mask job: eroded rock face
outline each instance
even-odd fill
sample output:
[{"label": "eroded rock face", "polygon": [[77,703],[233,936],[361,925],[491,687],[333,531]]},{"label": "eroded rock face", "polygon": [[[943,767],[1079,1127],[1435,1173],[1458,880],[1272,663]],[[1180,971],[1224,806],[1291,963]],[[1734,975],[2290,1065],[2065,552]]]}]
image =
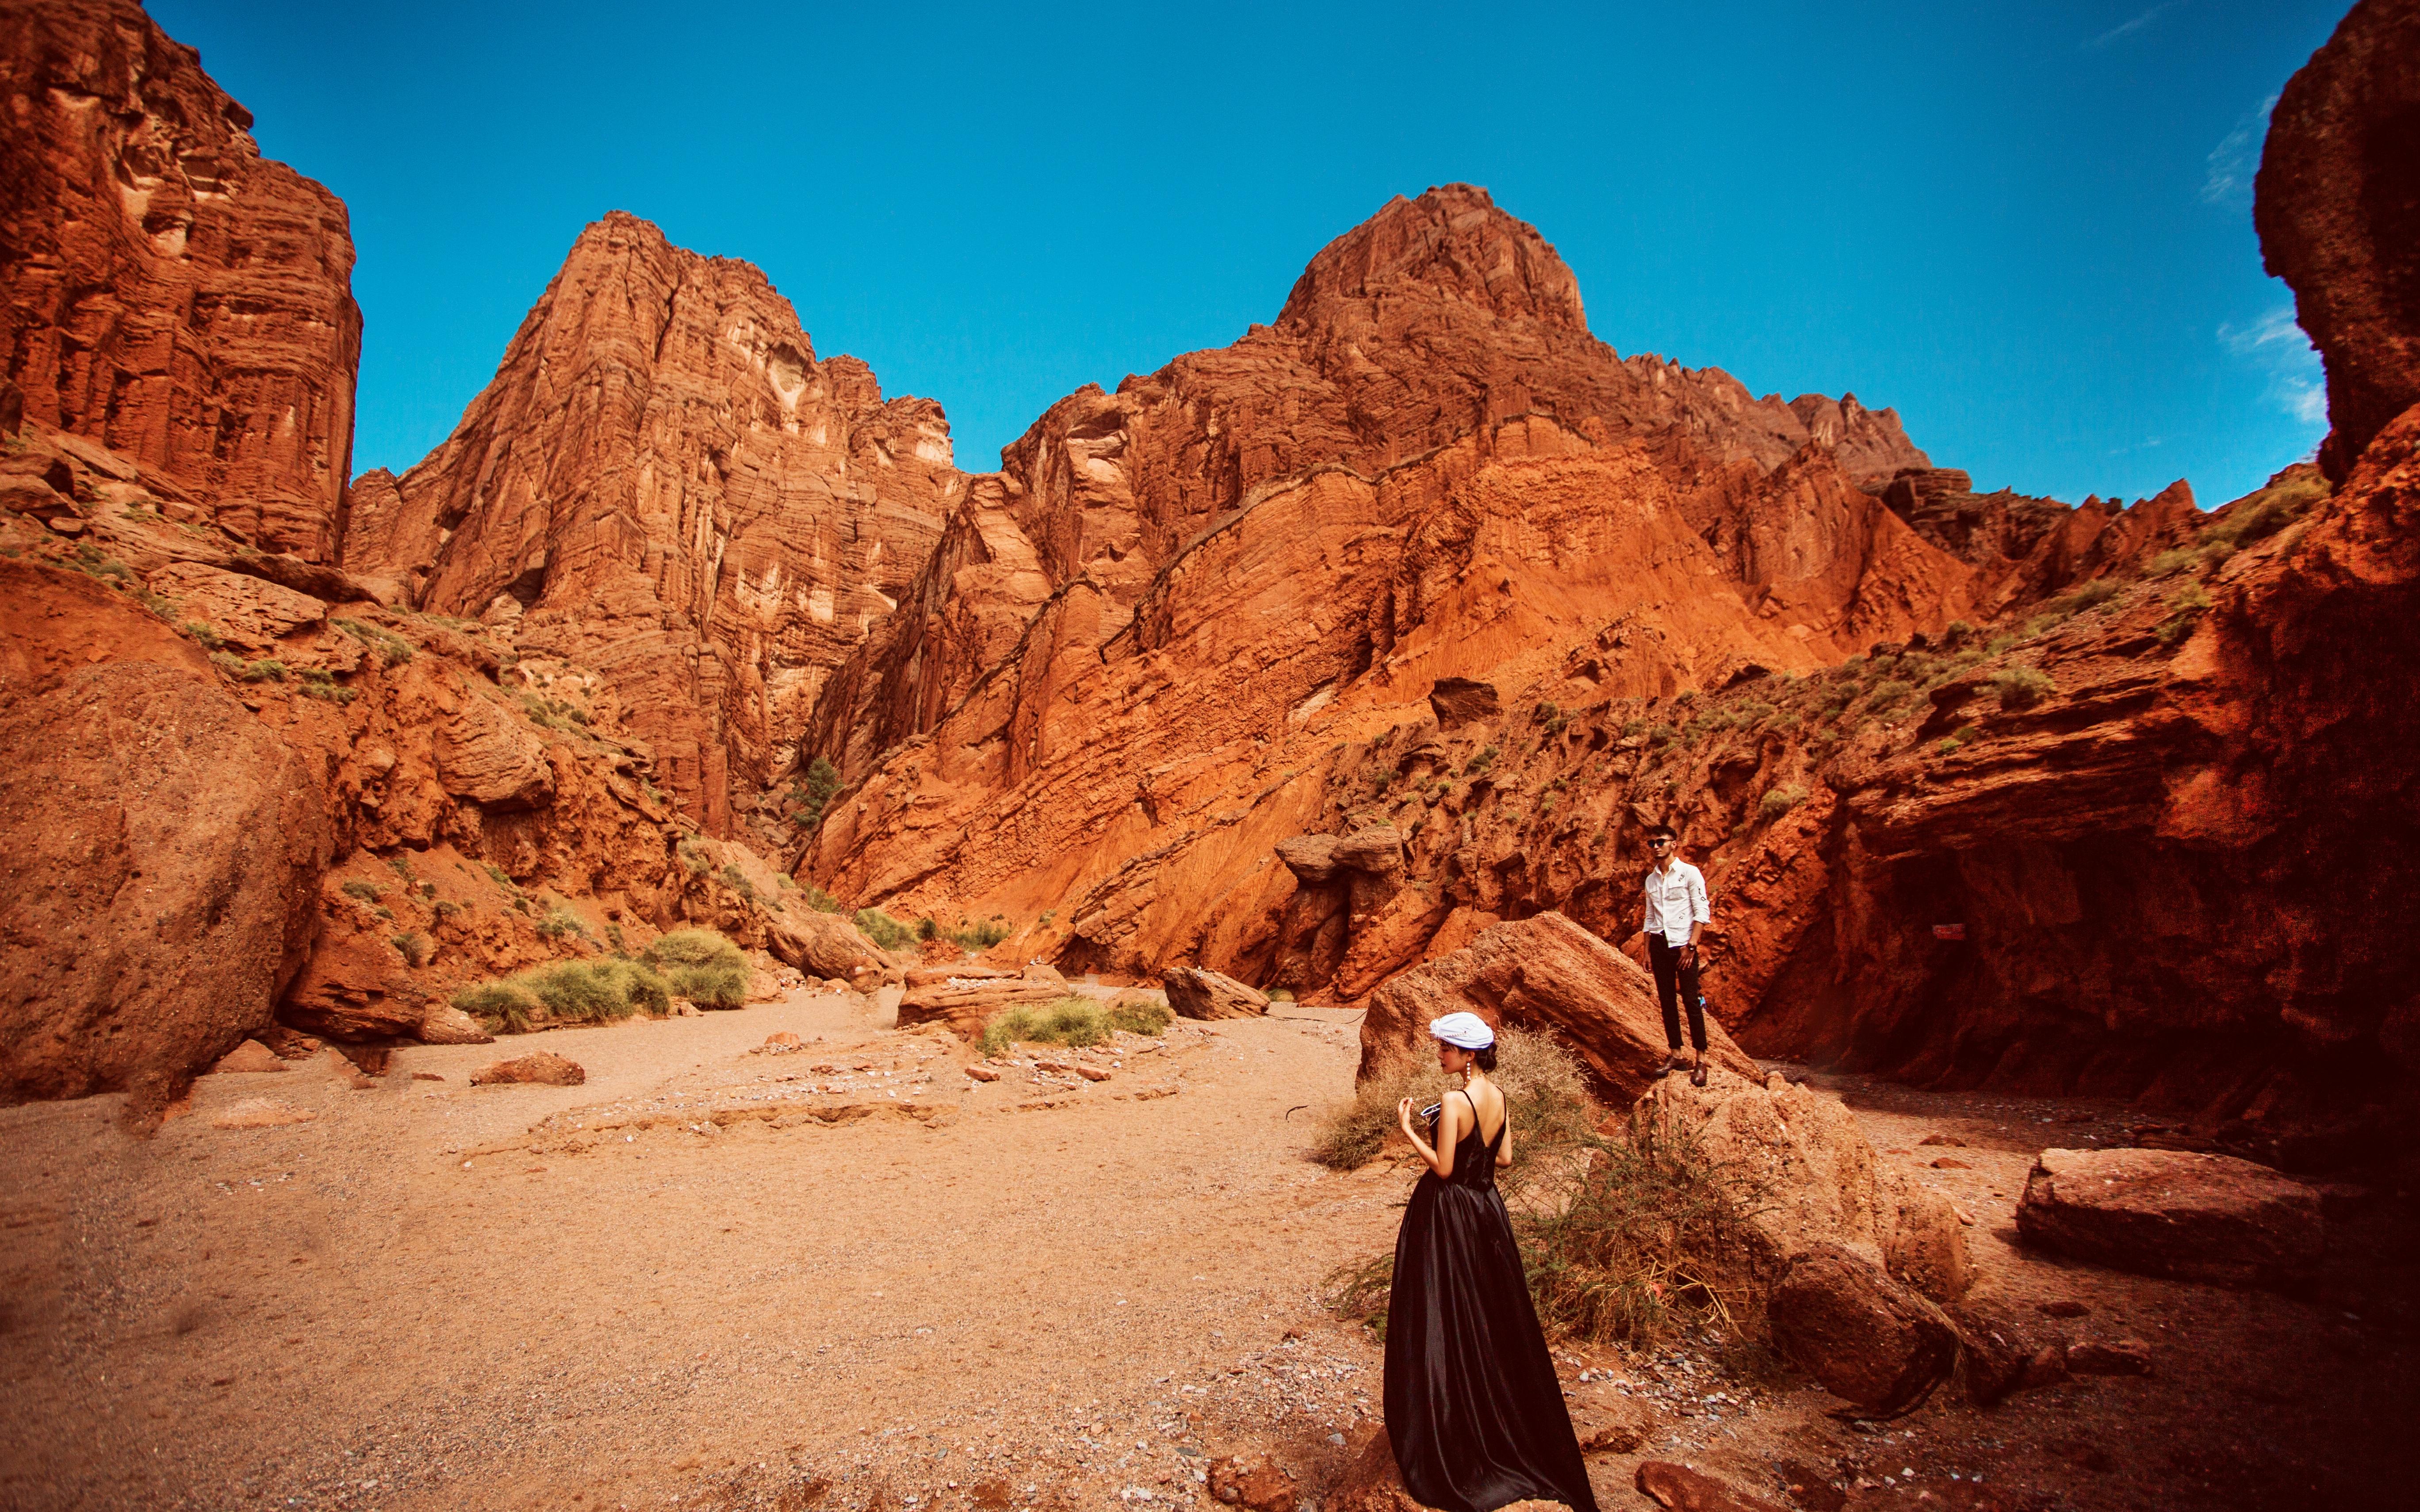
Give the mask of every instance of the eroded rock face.
[{"label": "eroded rock face", "polygon": [[2405,0],[2363,0],[2348,11],[2332,37],[2288,83],[2272,112],[2256,186],[2255,216],[2267,270],[2294,287],[2299,319],[2324,359],[2332,431],[2319,458],[2331,477],[2341,481],[2378,434],[2420,398],[2420,9]]},{"label": "eroded rock face", "polygon": [[1572,277],[1540,236],[1465,185],[1391,204],[1313,259],[1276,324],[1119,386],[1070,394],[1004,453],[1002,473],[970,486],[923,576],[830,683],[807,740],[848,779],[799,868],[823,887],[908,913],[976,910],[1057,920],[1032,943],[1067,966],[1140,976],[1191,961],[1257,982],[1357,996],[1419,956],[1455,900],[1389,885],[1318,900],[1277,843],[1321,833],[1346,760],[1377,734],[1442,722],[1445,739],[1518,716],[1517,689],[1559,670],[1597,694],[1668,697],[1746,671],[1804,670],[1972,614],[1976,567],[1932,543],[1859,486],[1928,463],[1888,415],[1844,400],[1756,401],[1725,375],[1618,355],[1587,332]]},{"label": "eroded rock face", "polygon": [[448,441],[400,478],[365,474],[344,557],[354,575],[398,587],[415,608],[466,618],[511,618],[519,643],[574,662],[606,679],[681,808],[718,835],[731,834],[790,765],[796,742],[828,677],[919,576],[960,487],[943,415],[929,400],[884,399],[870,369],[851,357],[818,360],[792,308],[752,266],[674,248],[652,224],[618,211],[587,227]]},{"label": "eroded rock face", "polygon": [[2318,1191],[2269,1168],[2228,1156],[2177,1150],[2115,1149],[2096,1150],[2047,1149],[2039,1154],[2017,1211],[2018,1231],[2027,1243],[2078,1259],[2146,1273],[2237,1284],[2274,1283],[2306,1275],[2317,1268],[2324,1248],[2324,1227]]},{"label": "eroded rock face", "polygon": [[1948,1200],[1882,1166],[1849,1110],[1838,1101],[1777,1076],[1750,1080],[1717,1071],[1702,1089],[1678,1075],[1656,1082],[1632,1110],[1633,1137],[1643,1140],[1687,1137],[1740,1192],[1752,1227],[1765,1239],[1776,1272],[1799,1255],[1827,1244],[1856,1253],[1938,1303],[1964,1294],[1973,1279],[1961,1225]]},{"label": "eroded rock face", "polygon": [[323,563],[334,561],[349,464],[362,322],[349,286],[353,255],[345,207],[323,187],[260,155],[247,112],[203,73],[194,50],[169,39],[132,0],[27,0],[0,14],[0,358],[21,393],[24,418],[98,440],[255,546]]},{"label": "eroded rock face", "polygon": [[131,1091],[133,1117],[152,1116],[194,1076],[270,1024],[280,992],[301,968],[314,939],[316,886],[332,841],[318,776],[245,711],[198,650],[94,579],[15,560],[0,560],[0,1100]]},{"label": "eroded rock face", "polygon": [[[1560,914],[1549,913],[1488,928],[1462,949],[1396,976],[1371,996],[1360,1032],[1362,1075],[1389,1057],[1420,1053],[1431,1020],[1456,1011],[1474,1011],[1494,1026],[1548,1030],[1574,1048],[1598,1079],[1602,1095],[1618,1105],[1650,1092],[1668,1050],[1652,980],[1644,970]],[[1715,1024],[1708,1024],[1707,1064],[1739,1078],[1757,1078],[1757,1068]]]}]

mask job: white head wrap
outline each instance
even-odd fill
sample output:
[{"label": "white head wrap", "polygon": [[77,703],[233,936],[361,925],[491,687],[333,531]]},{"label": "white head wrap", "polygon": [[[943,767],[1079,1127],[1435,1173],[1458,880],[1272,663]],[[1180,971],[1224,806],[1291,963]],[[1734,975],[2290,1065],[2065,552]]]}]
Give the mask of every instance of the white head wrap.
[{"label": "white head wrap", "polygon": [[1495,1043],[1496,1034],[1483,1019],[1469,1011],[1458,1011],[1432,1020],[1428,1030],[1434,1038],[1457,1047],[1474,1051],[1489,1048]]}]

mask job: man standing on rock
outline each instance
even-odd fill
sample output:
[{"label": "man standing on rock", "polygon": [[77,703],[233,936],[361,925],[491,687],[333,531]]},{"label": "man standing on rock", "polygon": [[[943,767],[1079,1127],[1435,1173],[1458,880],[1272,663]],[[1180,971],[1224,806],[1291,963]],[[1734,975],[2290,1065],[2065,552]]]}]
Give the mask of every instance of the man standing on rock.
[{"label": "man standing on rock", "polygon": [[1649,833],[1653,863],[1644,880],[1644,929],[1647,934],[1650,963],[1657,988],[1670,1054],[1657,1074],[1668,1074],[1683,1064],[1680,1017],[1675,994],[1686,1006],[1695,1058],[1690,1074],[1693,1086],[1705,1086],[1706,1030],[1700,995],[1698,948],[1699,934],[1711,916],[1703,876],[1697,868],[1677,858],[1677,836],[1671,827],[1660,825]]}]

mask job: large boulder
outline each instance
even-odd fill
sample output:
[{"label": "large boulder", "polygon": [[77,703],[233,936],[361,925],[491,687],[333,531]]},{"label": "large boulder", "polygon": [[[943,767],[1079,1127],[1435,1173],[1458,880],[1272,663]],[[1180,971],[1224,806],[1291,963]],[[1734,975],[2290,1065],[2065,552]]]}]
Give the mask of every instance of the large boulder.
[{"label": "large boulder", "polygon": [[438,779],[447,793],[498,810],[536,808],[553,801],[554,779],[544,743],[528,727],[478,692],[447,689],[444,702],[451,705],[442,721],[431,732],[431,748]]},{"label": "large boulder", "polygon": [[1014,975],[977,968],[963,968],[955,973],[931,969],[911,970],[908,975],[908,986],[897,1006],[896,1023],[901,1028],[926,1023],[939,1023],[970,1042],[980,1037],[993,1017],[1015,1007],[1037,1008],[1068,996],[1067,984],[1054,970],[1047,978]]},{"label": "large boulder", "polygon": [[2229,1156],[2178,1150],[2115,1149],[2093,1150],[2045,1149],[2038,1156],[2017,1211],[2018,1233],[2027,1244],[2083,1260],[2143,1273],[2231,1284],[2273,1284],[2311,1273],[2320,1260],[2325,1234],[2319,1192],[2263,1165]]},{"label": "large boulder", "polygon": [[1739,1195],[1750,1224],[1770,1247],[1766,1257],[1776,1271],[1798,1255],[1825,1244],[1849,1249],[1937,1301],[1951,1301],[1969,1288],[1972,1270],[1957,1213],[1947,1199],[1883,1166],[1850,1112],[1839,1101],[1776,1075],[1753,1081],[1716,1070],[1702,1089],[1677,1075],[1659,1081],[1633,1106],[1633,1137],[1644,1140],[1686,1139],[1697,1146]]},{"label": "large boulder", "polygon": [[1780,1512],[1774,1504],[1687,1466],[1668,1461],[1642,1460],[1634,1473],[1635,1489],[1669,1512]]},{"label": "large boulder", "polygon": [[274,1001],[303,963],[317,920],[318,885],[332,845],[323,793],[316,775],[229,694],[198,649],[93,579],[0,559],[0,1102],[129,1089],[131,1116],[144,1121],[196,1074],[271,1023]]},{"label": "large boulder", "polygon": [[568,1058],[552,1052],[543,1050],[492,1063],[473,1073],[470,1079],[473,1086],[526,1085],[583,1086],[586,1079],[584,1068]]},{"label": "large boulder", "polygon": [[[1473,937],[1467,947],[1395,976],[1372,995],[1361,1030],[1360,1075],[1367,1076],[1388,1058],[1419,1053],[1431,1019],[1466,1010],[1497,1026],[1551,1030],[1572,1045],[1599,1078],[1608,1098],[1626,1103],[1648,1091],[1668,1051],[1652,980],[1644,969],[1559,912],[1493,925]],[[1745,1079],[1761,1074],[1717,1024],[1708,1021],[1708,1064]]]},{"label": "large boulder", "polygon": [[1263,1016],[1271,1001],[1266,995],[1233,978],[1205,968],[1176,966],[1164,971],[1162,982],[1171,1009],[1179,1016],[1200,1020],[1210,1020]]},{"label": "large boulder", "polygon": [[1938,1309],[1868,1259],[1839,1245],[1822,1245],[1797,1257],[1768,1300],[1768,1316],[1776,1348],[1789,1360],[1816,1378],[1827,1390],[1878,1415],[1893,1414],[1921,1399],[1949,1372],[1959,1355],[1957,1333]]},{"label": "large boulder", "polygon": [[2300,323],[2324,358],[2332,434],[2320,452],[2322,469],[2341,483],[2363,450],[2397,416],[2420,400],[2420,144],[2412,122],[2420,116],[2420,8],[2405,0],[2362,0],[2346,14],[2329,41],[2287,83],[2271,114],[2256,190],[2255,217],[2267,270],[2294,288]]},{"label": "large boulder", "polygon": [[878,973],[882,965],[882,951],[849,920],[842,916],[808,909],[784,909],[768,916],[766,925],[766,948],[779,960],[812,978],[853,981],[867,973]]}]

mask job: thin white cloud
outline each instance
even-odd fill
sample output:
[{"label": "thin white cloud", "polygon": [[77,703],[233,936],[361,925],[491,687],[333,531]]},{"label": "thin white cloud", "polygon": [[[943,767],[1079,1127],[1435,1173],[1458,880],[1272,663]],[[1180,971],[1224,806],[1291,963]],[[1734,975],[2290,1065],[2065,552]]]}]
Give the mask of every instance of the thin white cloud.
[{"label": "thin white cloud", "polygon": [[2223,322],[2216,332],[2220,344],[2234,356],[2267,371],[2270,381],[2264,396],[2304,424],[2323,427],[2328,422],[2323,367],[2319,356],[2296,320],[2291,306],[2277,306],[2245,327]]},{"label": "thin white cloud", "polygon": [[2166,13],[2180,8],[2188,0],[2163,0],[2163,2],[2084,43],[2084,50],[2098,51],[2147,28]]},{"label": "thin white cloud", "polygon": [[2200,196],[2208,204],[2249,204],[2270,117],[2279,97],[2273,92],[2253,112],[2242,118],[2208,155],[2206,178]]}]

